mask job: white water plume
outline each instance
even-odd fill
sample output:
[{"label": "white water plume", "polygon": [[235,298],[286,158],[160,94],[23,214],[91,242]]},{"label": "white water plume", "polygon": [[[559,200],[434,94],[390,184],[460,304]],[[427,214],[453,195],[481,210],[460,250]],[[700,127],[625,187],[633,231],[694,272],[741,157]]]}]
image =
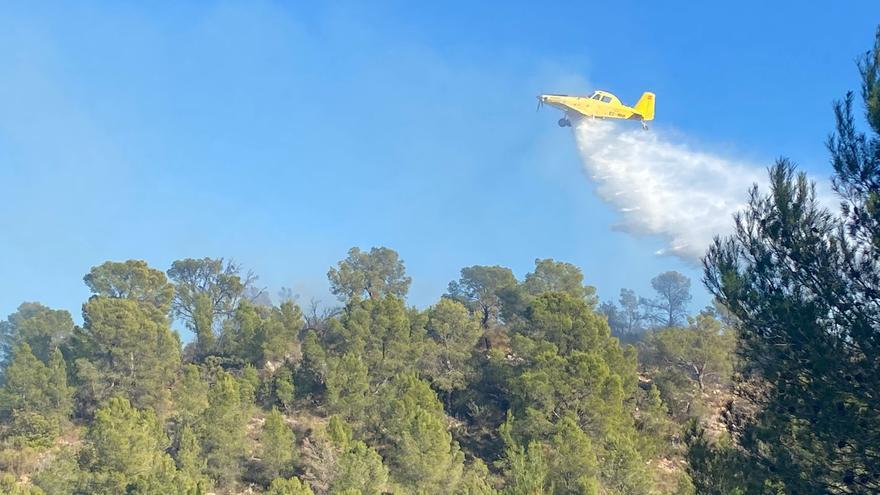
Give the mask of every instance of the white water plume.
[{"label": "white water plume", "polygon": [[604,201],[616,207],[621,216],[620,229],[628,233],[659,235],[668,240],[668,247],[657,253],[674,255],[695,263],[705,252],[715,236],[732,232],[734,212],[745,208],[750,187],[755,183],[764,182],[765,172],[761,167],[711,154],[692,150],[686,146],[669,142],[653,130],[646,132],[640,129],[625,130],[626,123],[620,125],[609,121],[583,119],[575,124],[574,132],[585,169],[597,185],[597,192]]}]

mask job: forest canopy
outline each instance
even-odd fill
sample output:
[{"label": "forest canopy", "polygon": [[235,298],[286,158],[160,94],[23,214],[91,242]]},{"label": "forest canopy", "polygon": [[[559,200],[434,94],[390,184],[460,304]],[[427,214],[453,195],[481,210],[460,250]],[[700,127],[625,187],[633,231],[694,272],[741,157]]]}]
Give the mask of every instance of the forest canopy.
[{"label": "forest canopy", "polygon": [[[753,189],[730,237],[717,238],[703,259],[703,281],[715,299],[709,308],[692,308],[691,279],[671,270],[651,278],[652,296],[622,288],[617,299],[603,301],[579,267],[560,260],[536,258],[533,270],[519,280],[507,266],[465,266],[433,305],[420,309],[406,303],[411,281],[401,254],[387,247],[352,248],[326,275],[339,306],[302,308],[286,291],[273,301],[240,264],[220,258],[178,259],[164,270],[141,260],[114,260],[92,267],[82,279],[92,294],[82,305],[82,326],[67,311],[25,301],[0,324],[0,494],[165,494],[250,493],[314,495],[443,494],[455,495],[868,494],[880,492],[880,126],[880,30],[873,47],[858,63],[867,129],[861,132],[852,92],[835,105],[835,129],[828,141],[839,213],[818,202],[814,185],[785,158],[769,168],[769,190]],[[175,327],[185,327],[194,337],[184,345]]]}]

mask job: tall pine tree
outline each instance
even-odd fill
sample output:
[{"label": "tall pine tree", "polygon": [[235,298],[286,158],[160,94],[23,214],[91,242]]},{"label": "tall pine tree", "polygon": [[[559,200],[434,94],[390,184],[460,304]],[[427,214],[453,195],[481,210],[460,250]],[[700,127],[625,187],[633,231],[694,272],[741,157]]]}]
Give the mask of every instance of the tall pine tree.
[{"label": "tall pine tree", "polygon": [[[835,172],[833,186],[842,199],[841,217],[835,217],[818,203],[813,186],[784,159],[770,170],[770,192],[764,196],[753,190],[747,211],[736,218],[736,232],[731,238],[717,240],[705,258],[705,279],[710,290],[739,321],[739,353],[744,364],[740,396],[749,407],[740,414],[735,408],[729,422],[743,462],[737,464],[747,479],[764,479],[762,486],[793,493],[867,494],[880,492],[880,336],[880,141],[880,30],[873,49],[861,60],[862,94],[868,125],[867,134],[858,131],[854,116],[852,93],[836,106],[837,130],[828,143]],[[695,480],[706,479],[706,472],[696,472]]]}]

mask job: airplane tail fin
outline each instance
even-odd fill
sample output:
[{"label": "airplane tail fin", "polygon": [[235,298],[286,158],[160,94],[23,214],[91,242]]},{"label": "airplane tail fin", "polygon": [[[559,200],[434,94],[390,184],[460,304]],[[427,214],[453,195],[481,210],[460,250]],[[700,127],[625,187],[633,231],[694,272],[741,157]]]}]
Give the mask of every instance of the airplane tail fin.
[{"label": "airplane tail fin", "polygon": [[654,93],[649,92],[645,92],[638,101],[633,108],[639,114],[640,114],[643,120],[649,121],[654,119],[654,115],[655,97]]}]

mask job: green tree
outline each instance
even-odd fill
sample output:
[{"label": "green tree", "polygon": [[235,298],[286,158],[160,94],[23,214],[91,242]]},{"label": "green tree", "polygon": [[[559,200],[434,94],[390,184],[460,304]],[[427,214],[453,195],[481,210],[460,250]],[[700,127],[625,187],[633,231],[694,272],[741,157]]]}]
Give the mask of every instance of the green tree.
[{"label": "green tree", "polygon": [[273,480],[268,490],[267,490],[266,495],[315,495],[308,485],[302,482],[296,477],[289,478],[291,479],[277,478]]},{"label": "green tree", "polygon": [[13,349],[23,343],[28,344],[35,356],[45,363],[49,361],[52,351],[69,338],[75,325],[69,313],[63,310],[54,310],[35,302],[25,302],[20,305],[15,313],[10,314],[6,321],[0,322],[0,355],[5,360],[10,357]]},{"label": "green tree", "polygon": [[73,395],[75,391],[73,387],[68,386],[68,374],[66,362],[60,349],[56,348],[52,351],[47,367],[47,387],[46,392],[50,401],[52,414],[62,420],[70,416],[73,406]]},{"label": "green tree", "polygon": [[[737,393],[751,414],[731,414],[730,427],[745,462],[735,464],[751,479],[764,479],[785,493],[867,494],[880,492],[880,474],[877,461],[880,456],[880,376],[877,356],[880,349],[880,312],[876,304],[880,278],[880,154],[880,29],[872,49],[859,63],[862,79],[862,94],[868,125],[867,134],[857,131],[852,105],[852,93],[836,105],[836,131],[828,142],[835,174],[832,185],[843,200],[839,218],[820,206],[814,186],[785,159],[770,169],[770,190],[765,196],[753,189],[747,209],[737,217],[734,236],[716,241],[705,258],[705,280],[712,294],[736,317],[740,337],[738,345],[743,381]],[[698,472],[694,474],[695,486],[700,478]]]},{"label": "green tree", "polygon": [[270,307],[252,303],[247,300],[241,300],[231,317],[225,320],[218,344],[216,349],[227,357],[241,360],[254,365],[263,366],[268,362],[276,362],[287,359],[298,360],[300,352],[297,336],[303,325],[301,310],[292,301],[286,301],[279,307]]},{"label": "green tree", "polygon": [[637,403],[636,427],[641,434],[638,450],[647,458],[669,457],[673,454],[678,454],[680,449],[676,448],[676,438],[680,429],[680,425],[674,422],[666,405],[662,400],[660,392],[654,384],[647,390],[638,389],[636,399]]},{"label": "green tree", "polygon": [[382,459],[376,451],[360,441],[353,441],[339,457],[336,467],[336,472],[330,488],[330,494],[339,494],[356,489],[363,495],[379,495],[386,492],[388,481],[388,469],[384,466]]},{"label": "green tree", "polygon": [[200,259],[188,258],[174,261],[167,273],[168,277],[175,285],[173,305],[175,315],[193,325],[197,319],[197,309],[200,298],[208,301],[209,310],[201,310],[214,321],[230,316],[243,296],[247,288],[257,279],[253,274],[246,274],[243,280],[240,266],[232,261],[226,261],[222,258],[205,258]]},{"label": "green tree", "polygon": [[0,495],[45,495],[45,492],[41,488],[34,486],[30,486],[22,484],[16,481],[15,477],[8,473],[0,476]]},{"label": "green tree", "polygon": [[695,493],[699,494],[714,495],[777,494],[778,492],[764,488],[772,488],[772,484],[764,485],[766,479],[756,470],[743,469],[748,463],[745,452],[732,443],[730,437],[726,435],[715,441],[707,437],[706,431],[693,419],[685,427],[684,439],[687,447],[686,453],[687,467]]},{"label": "green tree", "polygon": [[719,387],[729,384],[733,368],[733,356],[735,341],[733,332],[724,329],[719,321],[708,314],[700,314],[688,328],[670,327],[657,331],[646,340],[642,353],[643,361],[651,372],[666,402],[675,407],[675,416],[682,418],[700,410],[694,406],[700,405],[707,386]]},{"label": "green tree", "polygon": [[166,317],[157,320],[155,310],[133,300],[94,296],[83,306],[84,326],[76,329],[74,353],[77,358],[77,379],[80,386],[79,397],[87,411],[115,395],[121,395],[131,400],[136,407],[151,407],[163,412],[166,408],[170,399],[168,391],[180,364],[180,344],[178,336],[170,330]]},{"label": "green tree", "polygon": [[556,431],[550,441],[549,478],[555,494],[564,495],[595,494],[599,493],[598,470],[598,463],[595,450],[588,435],[581,430],[576,420],[567,416],[556,424]]},{"label": "green tree", "polygon": [[264,322],[259,308],[246,300],[242,300],[233,312],[232,316],[225,321],[218,343],[218,349],[224,356],[240,359],[250,364],[260,363],[262,355],[262,346],[258,335]]},{"label": "green tree", "polygon": [[172,391],[175,407],[176,414],[179,422],[188,425],[193,425],[208,406],[208,384],[201,375],[201,372],[198,366],[191,364],[187,364],[183,369]]},{"label": "green tree", "polygon": [[[573,421],[594,447],[599,466],[605,467],[598,474],[599,488],[610,493],[647,493],[646,480],[637,485],[636,480],[650,477],[644,466],[644,461],[634,447],[640,433],[635,427],[630,399],[634,395],[636,387],[635,357],[631,348],[622,349],[616,339],[612,338],[605,319],[593,311],[585,300],[560,292],[549,292],[537,297],[526,312],[526,320],[512,338],[513,368],[509,381],[511,409],[516,420],[508,420],[507,432],[508,456],[521,461],[525,455],[538,456],[538,449],[563,452],[560,446],[549,448],[558,436],[575,438],[571,429],[565,429],[560,420]],[[552,469],[546,472],[545,489],[550,490],[548,483],[561,484],[554,490],[566,490],[565,486],[576,486],[577,479],[553,479],[556,474]],[[546,454],[541,454],[549,466],[560,460]],[[530,480],[538,479],[529,474]]]},{"label": "green tree", "polygon": [[262,363],[268,362],[276,362],[288,359],[296,362],[299,358],[300,351],[298,339],[299,333],[304,325],[302,310],[292,301],[288,300],[283,302],[280,306],[273,308],[268,322],[263,325],[259,336],[262,354]]},{"label": "green tree", "polygon": [[480,325],[468,314],[467,309],[460,303],[447,299],[442,300],[428,310],[427,332],[432,341],[432,345],[428,347],[427,367],[423,370],[437,389],[445,393],[449,407],[452,391],[463,389],[474,372],[471,357],[481,333]]},{"label": "green tree", "polygon": [[367,297],[375,300],[390,294],[400,298],[405,297],[411,282],[410,277],[406,276],[404,264],[396,251],[382,247],[373,247],[368,253],[360,251],[356,246],[349,250],[347,258],[339,262],[337,268],[331,268],[328,273],[332,293],[345,301]]},{"label": "green tree", "polygon": [[284,418],[277,409],[272,408],[264,423],[260,437],[261,453],[260,461],[261,467],[261,473],[267,484],[273,479],[290,475],[295,459],[295,448],[293,431],[284,423]]},{"label": "green tree", "polygon": [[338,320],[334,320],[328,333],[329,348],[339,354],[353,353],[359,356],[368,369],[371,382],[375,384],[384,382],[399,373],[414,371],[424,353],[425,330],[421,318],[416,317],[407,310],[402,299],[392,296],[353,302],[349,305]]},{"label": "green tree", "polygon": [[35,472],[33,478],[34,485],[39,487],[48,494],[71,494],[76,493],[80,483],[81,476],[77,458],[77,449],[66,447],[59,450],[50,462],[41,469]]},{"label": "green tree", "polygon": [[3,374],[3,382],[2,395],[0,395],[0,410],[4,417],[8,417],[12,411],[28,408],[38,411],[44,411],[51,408],[51,398],[47,392],[49,377],[48,367],[33,355],[29,344],[21,343],[13,350],[11,359]]},{"label": "green tree", "polygon": [[275,373],[272,379],[272,394],[276,402],[282,407],[285,412],[292,413],[296,392],[296,388],[294,382],[293,373],[288,365],[284,364]]},{"label": "green tree", "polygon": [[81,471],[82,492],[94,494],[145,493],[183,494],[194,491],[194,482],[183,477],[177,471],[172,460],[165,452],[170,440],[164,433],[160,423],[151,410],[139,411],[133,408],[126,399],[114,398],[109,401],[107,406],[97,411],[84,439],[85,444],[80,453],[79,463]]},{"label": "green tree", "polygon": [[[214,331],[214,321],[215,317],[210,296],[206,293],[201,293],[196,296],[193,304],[191,320],[186,323],[195,334],[196,340],[196,357],[200,360],[213,353],[216,352],[216,339]],[[180,315],[179,310],[175,314]]]},{"label": "green tree", "polygon": [[582,299],[588,303],[593,308],[598,302],[596,298],[596,291],[594,287],[583,285],[583,274],[579,268],[572,264],[564,262],[558,262],[551,259],[535,259],[535,271],[527,274],[522,285],[527,293],[536,296],[546,292],[562,292],[567,293],[576,298]]},{"label": "green tree", "polygon": [[180,429],[179,433],[176,440],[175,460],[177,468],[187,479],[195,481],[203,486],[207,486],[207,480],[205,474],[207,466],[205,460],[202,456],[202,450],[197,437],[193,430],[188,424],[184,424]]},{"label": "green tree", "polygon": [[340,451],[345,452],[350,448],[353,437],[353,432],[351,426],[338,416],[335,415],[330,417],[327,427],[326,432],[329,439]]},{"label": "green tree", "polygon": [[232,261],[226,261],[222,258],[206,258],[197,259],[189,258],[174,261],[167,273],[175,288],[172,306],[174,315],[184,321],[186,325],[196,336],[196,357],[199,361],[216,352],[215,341],[217,335],[256,281],[257,277],[252,273],[242,274],[240,265]]},{"label": "green tree", "polygon": [[517,285],[517,281],[512,272],[509,268],[498,266],[475,266],[463,268],[459,280],[450,282],[447,291],[447,296],[464,304],[473,312],[479,315],[481,325],[485,330],[499,317],[502,301],[499,293],[503,290]]},{"label": "green tree", "polygon": [[553,493],[553,488],[549,481],[549,468],[544,454],[542,445],[536,441],[531,442],[525,447],[515,442],[509,432],[501,431],[507,445],[504,458],[507,483],[503,495],[549,495]]},{"label": "green tree", "polygon": [[254,366],[249,364],[242,368],[238,381],[239,391],[241,399],[241,404],[244,411],[248,410],[255,404],[257,391],[260,389],[261,382],[259,373]]},{"label": "green tree", "polygon": [[621,288],[618,300],[619,307],[610,301],[602,304],[599,311],[606,316],[613,335],[625,338],[631,338],[644,332],[643,324],[646,319],[646,315],[642,312],[639,299],[631,289]]},{"label": "green tree", "polygon": [[327,377],[327,402],[331,411],[349,421],[358,422],[368,418],[367,409],[370,405],[370,393],[368,371],[366,366],[357,355],[349,353],[339,358],[335,358],[330,361],[330,367]]},{"label": "green tree", "polygon": [[477,458],[471,463],[466,466],[461,482],[456,492],[456,495],[497,495],[497,492],[490,482],[491,476],[486,465],[481,459]]},{"label": "green tree", "polygon": [[385,446],[381,452],[386,460],[393,478],[411,493],[442,493],[454,489],[460,480],[463,468],[463,454],[447,429],[445,415],[441,404],[428,384],[410,373],[396,377],[384,387],[381,395],[382,413],[381,444]]},{"label": "green tree", "polygon": [[692,298],[690,291],[691,280],[677,271],[669,271],[658,275],[651,280],[651,284],[658,295],[655,299],[642,301],[650,312],[648,316],[658,325],[666,327],[677,326],[687,319],[687,306]]},{"label": "green tree", "polygon": [[171,303],[174,292],[174,287],[167,280],[165,276],[161,271],[150,268],[144,260],[129,260],[124,262],[116,262],[108,261],[98,266],[93,267],[84,278],[84,282],[94,294],[109,298],[128,299],[147,304],[159,310],[161,314],[167,314],[171,308]]},{"label": "green tree", "polygon": [[221,486],[230,486],[240,479],[242,471],[242,462],[246,453],[245,430],[245,418],[242,408],[238,384],[233,375],[220,371],[208,395],[209,405],[202,415],[196,430],[207,466],[206,473]]},{"label": "green tree", "polygon": [[71,410],[72,389],[67,384],[63,358],[59,350],[54,351],[48,366],[34,356],[28,344],[22,342],[13,352],[13,356],[5,371],[3,384],[0,390],[0,417],[9,422],[10,426],[6,434],[31,446],[48,446],[59,432],[60,422],[66,420]]},{"label": "green tree", "polygon": [[313,330],[309,330],[304,337],[302,344],[302,361],[295,374],[294,382],[297,386],[297,391],[303,395],[320,395],[323,391],[329,368],[327,355],[319,340],[317,333]]}]

